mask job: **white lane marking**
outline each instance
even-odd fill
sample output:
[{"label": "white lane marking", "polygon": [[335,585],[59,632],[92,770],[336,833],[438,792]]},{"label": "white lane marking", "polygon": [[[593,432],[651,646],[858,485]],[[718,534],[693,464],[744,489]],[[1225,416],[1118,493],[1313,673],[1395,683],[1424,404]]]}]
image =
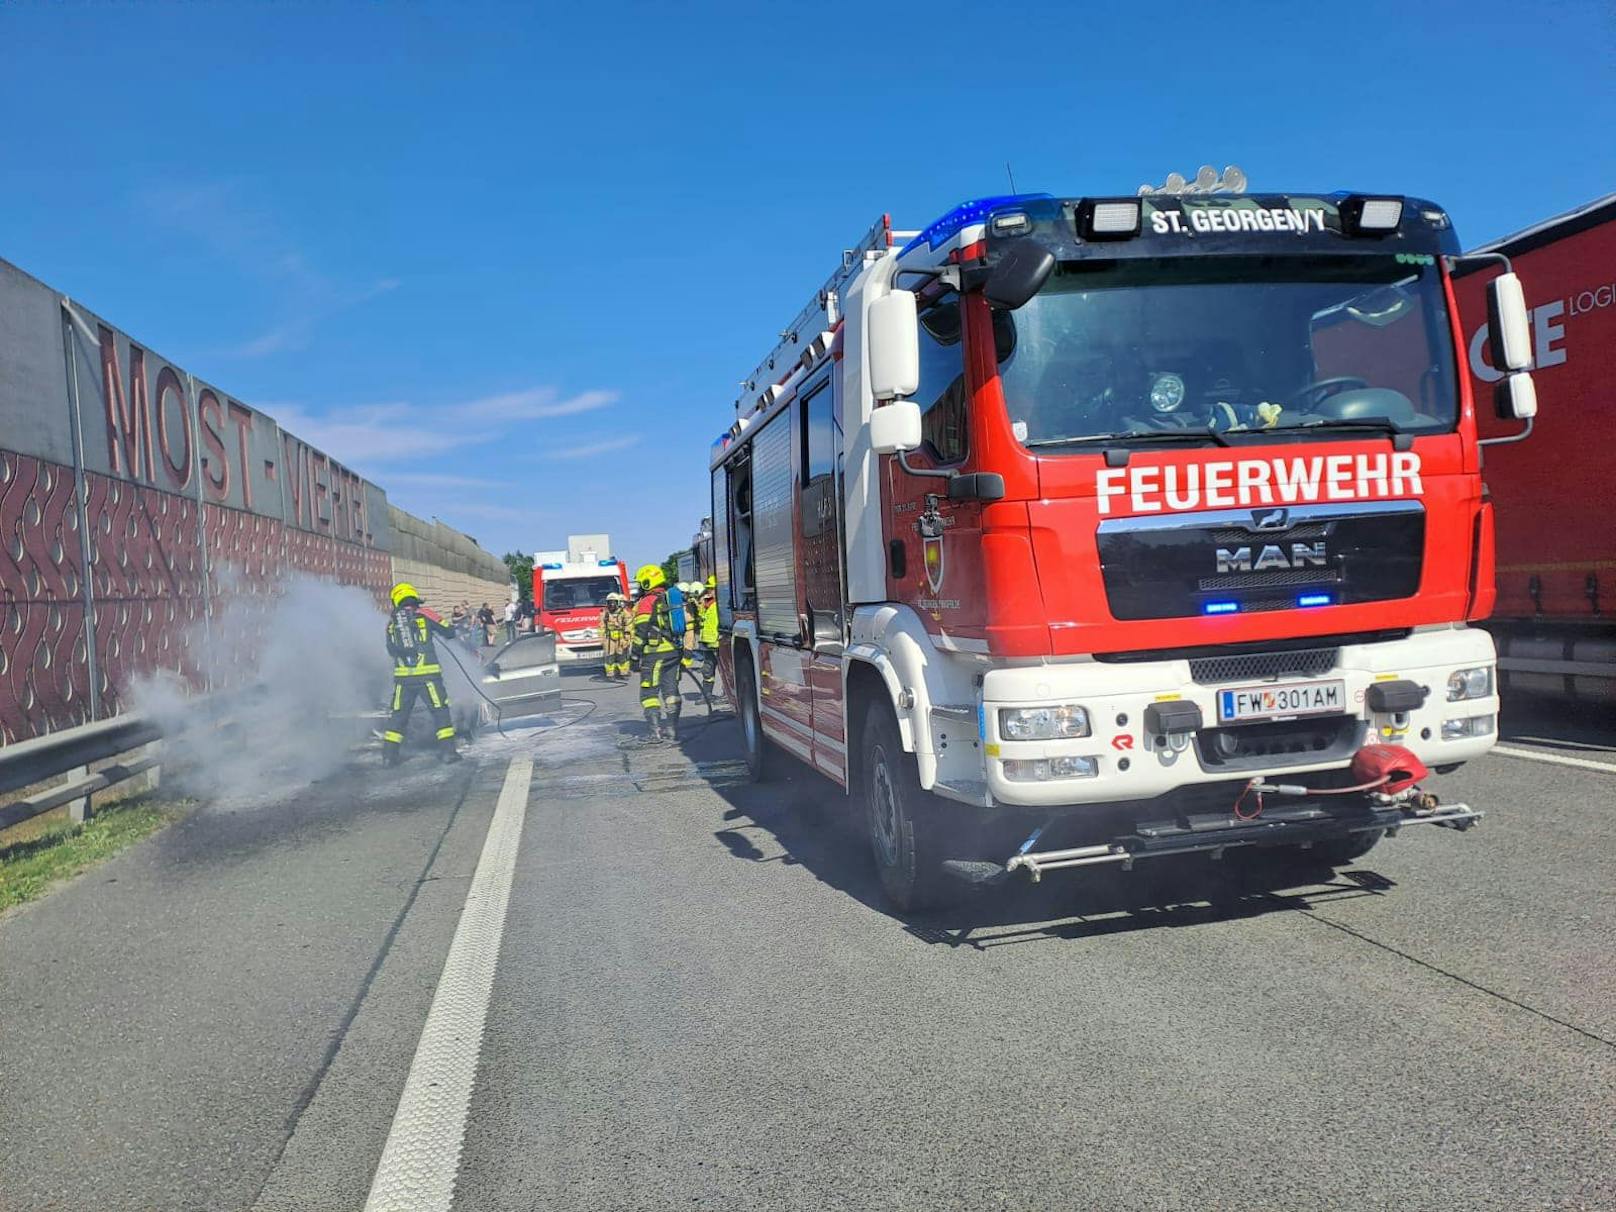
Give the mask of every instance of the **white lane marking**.
[{"label": "white lane marking", "polygon": [[532,775],[532,758],[518,756],[510,762],[489,829],[367,1200],[365,1212],[447,1212],[451,1209],[468,1108],[476,1073]]},{"label": "white lane marking", "polygon": [[1505,756],[1584,769],[1596,770],[1609,774],[1616,775],[1616,764],[1566,756],[1495,744],[1490,752],[1497,753]]}]

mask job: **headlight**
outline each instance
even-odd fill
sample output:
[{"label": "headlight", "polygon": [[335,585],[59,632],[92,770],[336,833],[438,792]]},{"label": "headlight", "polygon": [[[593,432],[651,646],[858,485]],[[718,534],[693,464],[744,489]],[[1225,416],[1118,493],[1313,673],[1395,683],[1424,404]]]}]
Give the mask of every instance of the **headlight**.
[{"label": "headlight", "polygon": [[1152,408],[1159,413],[1170,413],[1179,408],[1185,400],[1185,384],[1177,374],[1163,373],[1156,376],[1151,385],[1149,399]]},{"label": "headlight", "polygon": [[1020,782],[1047,781],[1066,778],[1093,777],[1098,773],[1097,758],[1082,756],[1068,756],[1052,758],[1024,760],[1012,759],[1002,762],[1006,780]]},{"label": "headlight", "polygon": [[1493,668],[1488,666],[1455,670],[1449,677],[1447,687],[1447,701],[1452,702],[1464,700],[1490,697],[1493,692]]},{"label": "headlight", "polygon": [[1489,715],[1478,716],[1446,720],[1441,723],[1441,736],[1443,740],[1462,739],[1491,735],[1493,731],[1493,717]]},{"label": "headlight", "polygon": [[1087,709],[1074,703],[1050,707],[1001,708],[999,712],[999,734],[1004,740],[1022,741],[1083,738],[1091,735]]}]

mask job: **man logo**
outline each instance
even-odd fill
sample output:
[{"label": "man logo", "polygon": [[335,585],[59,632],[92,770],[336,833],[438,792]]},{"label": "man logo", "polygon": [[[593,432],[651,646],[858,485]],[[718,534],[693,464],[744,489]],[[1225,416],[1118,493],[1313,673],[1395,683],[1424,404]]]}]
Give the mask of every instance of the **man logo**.
[{"label": "man logo", "polygon": [[1289,524],[1289,510],[1284,508],[1254,509],[1252,513],[1252,528],[1261,531],[1275,531],[1287,529]]}]

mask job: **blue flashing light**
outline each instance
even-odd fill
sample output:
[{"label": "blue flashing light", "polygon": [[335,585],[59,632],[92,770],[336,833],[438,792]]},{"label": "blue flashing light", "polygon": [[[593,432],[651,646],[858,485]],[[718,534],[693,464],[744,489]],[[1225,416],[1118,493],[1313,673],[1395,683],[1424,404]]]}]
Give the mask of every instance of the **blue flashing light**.
[{"label": "blue flashing light", "polygon": [[1239,603],[1235,601],[1211,601],[1203,604],[1203,613],[1210,615],[1234,613],[1239,610]]},{"label": "blue flashing light", "polygon": [[599,567],[615,567],[617,563],[616,559],[610,558],[598,560]]},{"label": "blue flashing light", "polygon": [[1297,607],[1313,607],[1331,604],[1332,598],[1329,593],[1299,594],[1297,601]]},{"label": "blue flashing light", "polygon": [[901,257],[924,241],[930,249],[936,249],[965,227],[978,223],[984,223],[992,212],[1001,208],[1023,204],[1030,201],[1047,199],[1052,196],[1044,192],[993,196],[964,202],[931,224],[899,251]]},{"label": "blue flashing light", "polygon": [[555,570],[559,570],[564,566],[560,563],[554,562],[548,562],[540,565],[540,569]]}]

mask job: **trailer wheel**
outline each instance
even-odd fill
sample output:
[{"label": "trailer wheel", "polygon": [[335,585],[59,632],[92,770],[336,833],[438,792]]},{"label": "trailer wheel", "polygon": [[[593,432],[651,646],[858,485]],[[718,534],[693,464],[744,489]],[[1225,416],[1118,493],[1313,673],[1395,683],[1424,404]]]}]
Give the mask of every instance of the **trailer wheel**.
[{"label": "trailer wheel", "polygon": [[736,694],[746,761],[752,782],[765,782],[769,776],[767,745],[762,729],[755,675],[750,658],[738,657],[735,663],[737,687]]},{"label": "trailer wheel", "polygon": [[868,710],[864,719],[860,768],[866,823],[877,871],[887,898],[900,912],[939,905],[950,899],[952,888],[943,873],[939,846],[943,805],[920,787],[914,757],[903,749],[896,722],[889,710],[877,705]]}]

